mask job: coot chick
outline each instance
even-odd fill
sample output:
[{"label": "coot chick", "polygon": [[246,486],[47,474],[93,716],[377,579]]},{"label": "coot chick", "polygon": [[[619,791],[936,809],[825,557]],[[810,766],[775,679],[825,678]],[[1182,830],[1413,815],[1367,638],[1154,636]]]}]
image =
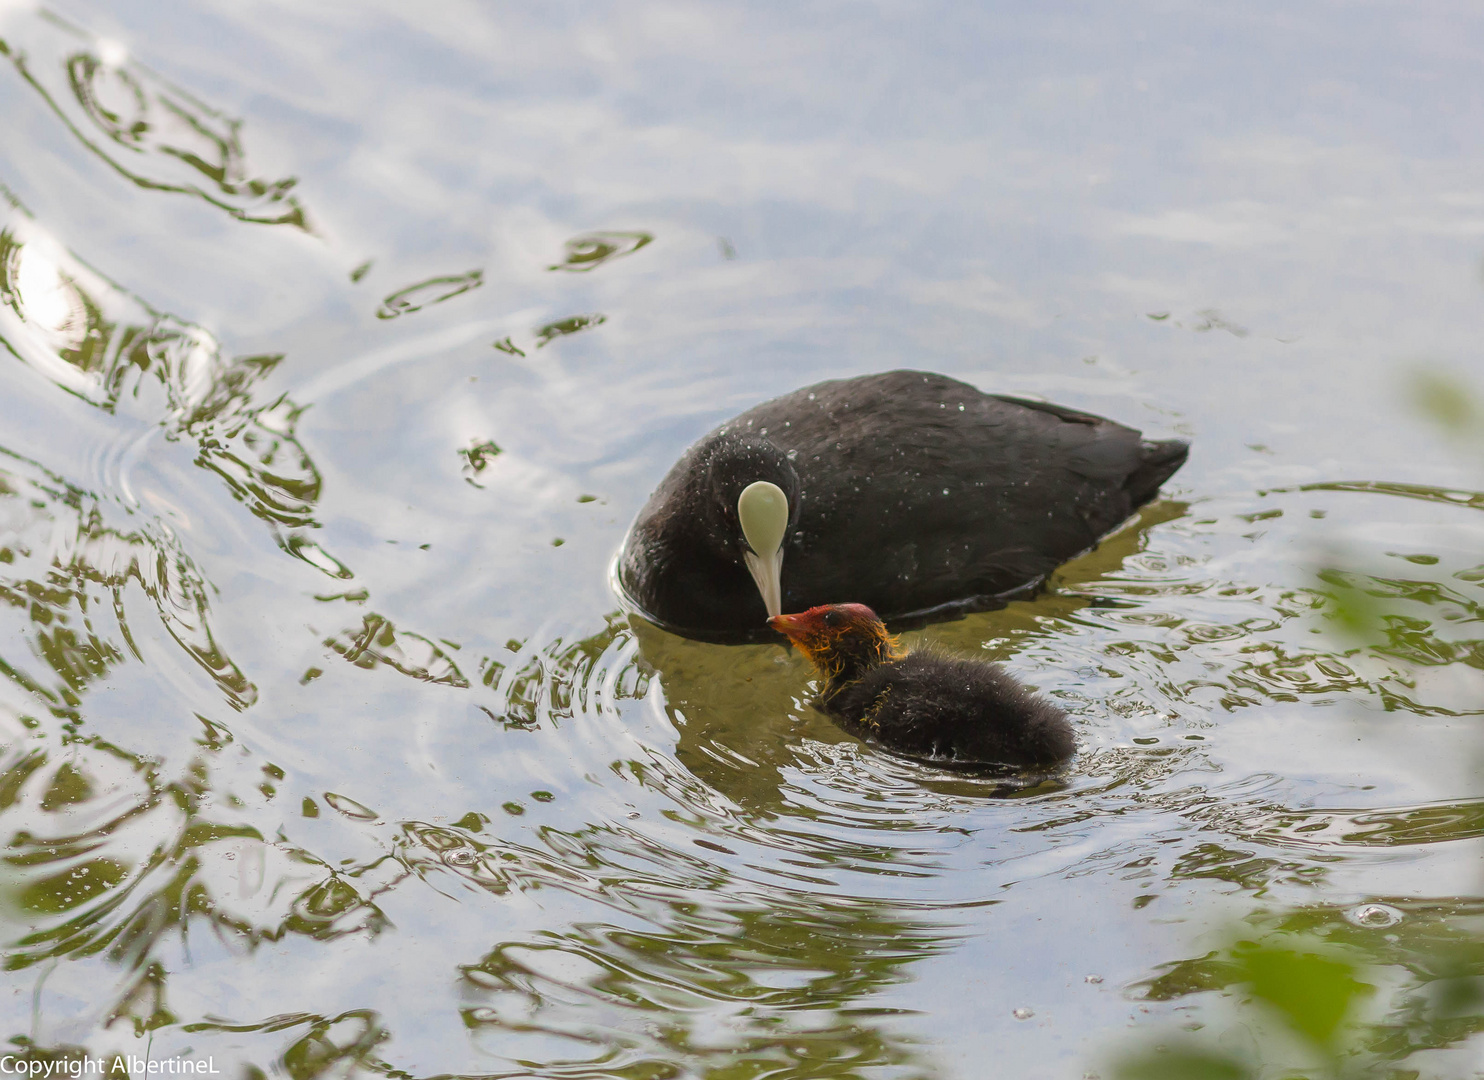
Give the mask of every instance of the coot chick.
[{"label": "coot chick", "polygon": [[1020,767],[1056,765],[1073,755],[1076,743],[1066,714],[1018,683],[998,665],[921,651],[906,652],[869,607],[854,603],[818,606],[801,613],[772,616],[767,623],[786,636],[812,662],[826,683],[818,705],[847,732],[908,756],[964,764],[996,764]]},{"label": "coot chick", "polygon": [[645,615],[671,631],[714,641],[765,640],[764,618],[853,595],[892,621],[930,618],[995,607],[1034,590],[1057,565],[1089,549],[1150,499],[1187,458],[1185,441],[1144,441],[1139,432],[1109,420],[1060,406],[986,393],[949,377],[913,370],[818,383],[752,408],[703,437],[684,454],[648,500],[630,529],[617,567],[619,586]]}]

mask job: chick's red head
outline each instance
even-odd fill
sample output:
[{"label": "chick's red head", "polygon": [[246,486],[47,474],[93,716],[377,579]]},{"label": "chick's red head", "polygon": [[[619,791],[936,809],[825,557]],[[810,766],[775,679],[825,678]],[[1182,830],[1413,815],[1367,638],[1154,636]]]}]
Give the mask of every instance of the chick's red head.
[{"label": "chick's red head", "polygon": [[855,603],[816,606],[800,613],[775,615],[768,620],[770,626],[786,636],[819,669],[828,673],[837,671],[847,657],[866,663],[880,662],[896,655],[897,639],[887,633],[885,625],[869,607]]}]

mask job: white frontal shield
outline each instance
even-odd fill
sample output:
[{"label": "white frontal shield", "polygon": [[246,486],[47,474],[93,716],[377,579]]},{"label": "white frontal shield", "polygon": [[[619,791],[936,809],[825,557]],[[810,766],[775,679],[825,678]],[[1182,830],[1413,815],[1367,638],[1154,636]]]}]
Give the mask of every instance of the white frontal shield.
[{"label": "white frontal shield", "polygon": [[744,560],[760,592],[769,616],[781,614],[781,570],[783,558],[782,544],[786,533],[789,511],[787,498],[781,488],[771,482],[757,481],[747,486],[738,499],[738,514],[744,538],[751,550],[743,552]]}]

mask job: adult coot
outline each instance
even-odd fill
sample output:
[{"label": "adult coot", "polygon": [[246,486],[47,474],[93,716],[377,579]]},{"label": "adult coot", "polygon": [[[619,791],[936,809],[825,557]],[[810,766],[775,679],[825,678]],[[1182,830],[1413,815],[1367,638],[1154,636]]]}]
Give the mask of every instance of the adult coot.
[{"label": "adult coot", "polygon": [[813,664],[826,681],[818,705],[848,732],[909,756],[965,764],[1000,764],[1018,767],[1052,766],[1070,757],[1076,748],[1073,733],[1065,713],[1020,685],[998,665],[921,651],[905,652],[869,607],[854,603],[820,606],[798,614],[772,616],[768,624],[788,637]]},{"label": "adult coot", "polygon": [[990,608],[1035,589],[1055,566],[1086,550],[1150,499],[1185,460],[1189,445],[1179,440],[1153,441],[1118,423],[1065,407],[991,394],[940,374],[898,371],[816,384],[756,406],[704,436],[683,455],[646,503],[629,531],[617,568],[620,587],[650,619],[680,634],[713,641],[766,638],[765,617],[850,597],[858,598],[890,621]]}]

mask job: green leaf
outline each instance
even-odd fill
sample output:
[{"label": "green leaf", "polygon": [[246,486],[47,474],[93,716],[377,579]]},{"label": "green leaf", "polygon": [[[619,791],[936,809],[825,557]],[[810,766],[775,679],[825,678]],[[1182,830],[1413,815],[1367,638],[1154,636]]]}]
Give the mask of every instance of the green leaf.
[{"label": "green leaf", "polygon": [[1286,948],[1243,942],[1234,951],[1244,982],[1248,983],[1253,994],[1278,1010],[1293,1029],[1313,1042],[1327,1048],[1332,1046],[1341,1025],[1358,999],[1374,992],[1374,987],[1355,978],[1356,966],[1340,958]]},{"label": "green leaf", "polygon": [[1189,1047],[1162,1052],[1148,1053],[1119,1062],[1114,1069],[1114,1080],[1249,1080],[1254,1075],[1251,1069],[1235,1058]]},{"label": "green leaf", "polygon": [[1422,412],[1452,434],[1463,434],[1484,425],[1484,415],[1474,401],[1469,387],[1464,381],[1446,373],[1428,370],[1420,370],[1412,373],[1410,389],[1414,405]]},{"label": "green leaf", "polygon": [[1336,568],[1324,568],[1317,573],[1328,602],[1326,612],[1338,631],[1344,635],[1362,642],[1372,643],[1384,633],[1387,609],[1374,593],[1360,587],[1357,581],[1360,575]]}]

